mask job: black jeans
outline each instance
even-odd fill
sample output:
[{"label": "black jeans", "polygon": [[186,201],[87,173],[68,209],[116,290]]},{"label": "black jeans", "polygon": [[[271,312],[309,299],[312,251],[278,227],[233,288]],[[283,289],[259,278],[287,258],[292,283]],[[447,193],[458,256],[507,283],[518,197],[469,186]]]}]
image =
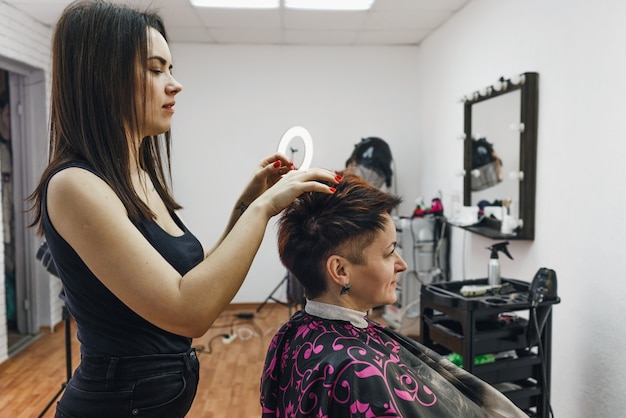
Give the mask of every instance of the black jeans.
[{"label": "black jeans", "polygon": [[118,417],[166,417],[170,418],[183,417],[189,411],[196,393],[199,376],[199,364],[195,350],[191,349],[182,354],[97,358],[83,357],[79,366],[70,380],[58,404],[55,417],[62,418],[105,417],[111,418]]}]

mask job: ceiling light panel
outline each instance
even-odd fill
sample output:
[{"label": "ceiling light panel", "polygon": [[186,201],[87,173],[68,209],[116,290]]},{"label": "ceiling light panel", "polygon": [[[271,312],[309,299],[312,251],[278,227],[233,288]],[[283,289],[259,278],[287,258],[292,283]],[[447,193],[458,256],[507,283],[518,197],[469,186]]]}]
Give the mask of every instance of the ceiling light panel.
[{"label": "ceiling light panel", "polygon": [[337,10],[360,11],[370,10],[375,0],[285,0],[285,7],[289,9],[327,10]]},{"label": "ceiling light panel", "polygon": [[191,0],[191,4],[197,7],[220,8],[224,8],[235,9],[239,8],[250,9],[275,9],[280,7],[280,0]]}]

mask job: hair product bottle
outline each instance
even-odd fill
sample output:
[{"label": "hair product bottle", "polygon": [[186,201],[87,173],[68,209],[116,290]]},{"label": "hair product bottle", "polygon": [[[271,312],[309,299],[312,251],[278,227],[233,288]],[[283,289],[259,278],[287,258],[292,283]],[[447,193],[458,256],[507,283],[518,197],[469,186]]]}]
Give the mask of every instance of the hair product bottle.
[{"label": "hair product bottle", "polygon": [[495,286],[501,284],[500,266],[498,252],[502,252],[507,255],[510,259],[514,259],[513,258],[508,251],[508,247],[509,241],[497,243],[487,248],[491,253],[488,265],[488,285]]}]

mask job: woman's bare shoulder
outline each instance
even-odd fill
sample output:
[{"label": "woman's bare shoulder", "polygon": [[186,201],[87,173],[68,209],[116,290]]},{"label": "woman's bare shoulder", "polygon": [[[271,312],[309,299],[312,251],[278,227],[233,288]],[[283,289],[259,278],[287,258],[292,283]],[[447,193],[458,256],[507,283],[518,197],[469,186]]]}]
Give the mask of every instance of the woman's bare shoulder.
[{"label": "woman's bare shoulder", "polygon": [[99,215],[104,211],[109,213],[113,210],[125,214],[124,206],[112,188],[100,177],[88,170],[78,167],[68,167],[54,174],[50,179],[48,186],[47,200],[48,208],[51,218],[79,216],[88,216]]}]

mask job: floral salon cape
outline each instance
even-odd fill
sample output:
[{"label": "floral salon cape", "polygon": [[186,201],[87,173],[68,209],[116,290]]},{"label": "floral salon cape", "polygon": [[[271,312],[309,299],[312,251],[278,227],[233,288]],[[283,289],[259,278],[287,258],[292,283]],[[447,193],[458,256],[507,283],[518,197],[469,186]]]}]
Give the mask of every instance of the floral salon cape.
[{"label": "floral salon cape", "polygon": [[431,418],[452,417],[456,418],[491,417],[528,417],[498,391],[424,346],[367,318],[365,328],[356,327],[347,321],[324,319],[299,310],[275,335],[270,345],[261,379],[261,401],[263,417],[422,417]]}]

